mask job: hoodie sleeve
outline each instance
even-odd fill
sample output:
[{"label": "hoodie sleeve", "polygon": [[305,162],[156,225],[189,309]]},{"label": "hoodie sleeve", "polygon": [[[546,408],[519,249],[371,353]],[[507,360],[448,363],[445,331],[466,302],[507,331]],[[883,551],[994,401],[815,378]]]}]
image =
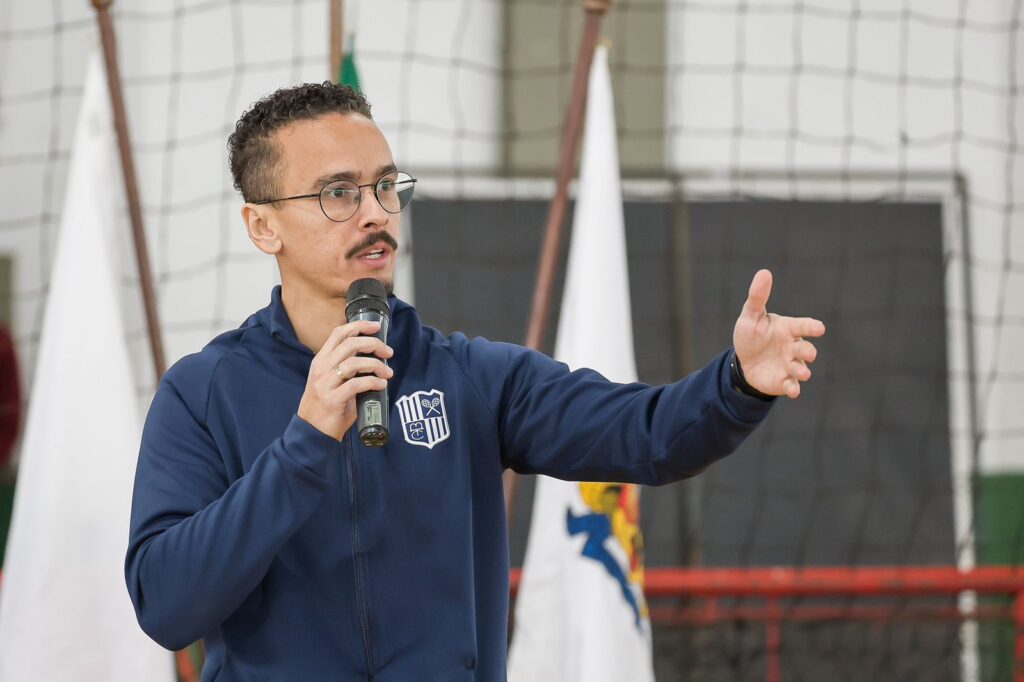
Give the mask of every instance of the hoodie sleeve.
[{"label": "hoodie sleeve", "polygon": [[[161,382],[145,422],[136,472],[125,571],[127,586],[142,630],[164,647],[175,651],[197,640],[226,620],[262,580],[279,549],[314,511],[328,483],[333,467],[340,466],[341,443],[294,415],[283,433],[256,458],[250,470],[231,483],[214,440],[196,409],[176,383],[182,373],[180,367],[171,369]],[[187,376],[180,379],[180,387],[195,385]],[[203,389],[203,410],[208,391]]]},{"label": "hoodie sleeve", "polygon": [[765,401],[739,393],[732,385],[730,370],[733,350],[725,351],[705,367],[671,384],[656,387],[640,383],[617,384],[588,368],[570,372],[567,365],[524,347],[475,339],[461,344],[459,355],[469,376],[494,410],[499,426],[504,464],[520,473],[543,474],[567,480],[615,481],[659,485],[696,475],[715,461],[733,452],[767,415],[774,401]]}]

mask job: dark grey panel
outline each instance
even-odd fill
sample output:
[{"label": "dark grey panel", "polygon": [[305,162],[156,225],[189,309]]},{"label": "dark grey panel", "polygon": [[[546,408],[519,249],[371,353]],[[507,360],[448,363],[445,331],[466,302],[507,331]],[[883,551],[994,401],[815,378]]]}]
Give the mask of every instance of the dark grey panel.
[{"label": "dark grey panel", "polygon": [[[799,402],[780,401],[768,422],[735,454],[692,483],[643,492],[649,565],[679,565],[697,558],[710,565],[889,563],[949,563],[954,560],[949,448],[941,217],[937,205],[756,203],[697,203],[689,208],[691,343],[695,360],[702,364],[731,343],[731,330],[751,276],[761,266],[775,272],[771,310],[819,316],[830,325],[813,378]],[[548,206],[541,202],[425,201],[416,206],[416,290],[423,319],[445,331],[459,330],[497,340],[521,341],[527,321],[541,231]],[[674,299],[669,205],[628,203],[626,208],[637,361],[641,379],[655,384],[670,381],[684,373],[679,351],[680,302]],[[687,511],[695,502],[688,489],[700,489],[699,543],[692,541]],[[559,302],[556,294],[546,348],[551,349]],[[514,535],[514,558],[522,556],[521,534]],[[517,515],[517,529],[526,530],[525,516]]]},{"label": "dark grey panel", "polygon": [[[445,332],[459,330],[470,336],[480,335],[495,340],[523,343],[531,305],[541,238],[548,207],[546,202],[447,201],[429,200],[415,205],[415,284],[418,310],[426,322]],[[642,380],[657,383],[672,381],[678,372],[674,349],[674,312],[670,293],[663,284],[671,279],[673,266],[668,248],[669,207],[664,203],[630,202],[625,205],[633,314],[633,330],[637,348],[638,373]],[[567,233],[561,250],[551,317],[543,351],[552,352],[560,302],[564,265],[570,239]]]},{"label": "dark grey panel", "polygon": [[827,321],[829,333],[821,342],[813,379],[798,402],[780,401],[768,422],[733,456],[710,469],[702,479],[701,548],[706,565],[955,563],[948,421],[943,267],[940,208],[936,205],[772,203],[693,204],[690,214],[695,352],[704,357],[730,341],[732,321],[754,270],[768,266],[776,276],[769,310],[812,315]]}]

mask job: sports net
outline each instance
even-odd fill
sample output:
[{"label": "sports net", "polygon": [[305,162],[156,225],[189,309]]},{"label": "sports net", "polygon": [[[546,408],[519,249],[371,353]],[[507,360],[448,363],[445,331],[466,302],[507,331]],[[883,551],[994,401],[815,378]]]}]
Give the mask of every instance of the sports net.
[{"label": "sports net", "polygon": [[[742,452],[687,484],[645,492],[643,513],[650,566],[960,565],[1017,564],[1024,549],[1023,362],[1024,253],[1019,242],[1021,2],[803,0],[630,0],[616,3],[607,22],[617,100],[641,380],[669,382],[724,347],[751,273],[764,265],[776,272],[775,309],[821,317],[831,326],[805,400],[781,408]],[[402,248],[410,269],[398,285],[435,326],[520,342],[579,29],[580,3],[563,0],[348,0],[346,20],[359,78],[399,163],[422,178],[407,227],[415,228],[416,248]],[[242,109],[279,85],[328,78],[327,5],[323,0],[176,0],[156,7],[138,0],[119,0],[113,7],[146,225],[168,358],[172,363],[266,304],[277,268],[246,239],[227,167],[225,141]],[[89,2],[12,0],[0,7],[0,251],[7,262],[3,312],[15,339],[28,402],[85,63],[99,42]],[[1012,650],[1005,627],[890,620],[794,623],[782,637],[787,679],[825,679],[808,661],[847,659],[825,677],[857,679],[857,664],[871,656],[882,679],[1009,679]],[[658,671],[666,680],[759,678],[765,642],[758,627],[740,619],[701,627],[657,625]],[[124,249],[122,280],[141,411],[155,389],[130,247]],[[512,555],[521,559],[531,494],[528,484],[519,500]]]}]

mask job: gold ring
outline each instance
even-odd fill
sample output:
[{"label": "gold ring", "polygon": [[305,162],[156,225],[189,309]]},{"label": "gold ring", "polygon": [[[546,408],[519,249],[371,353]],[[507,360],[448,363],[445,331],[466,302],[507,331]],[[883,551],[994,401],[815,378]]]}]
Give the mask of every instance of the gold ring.
[{"label": "gold ring", "polygon": [[344,376],[341,365],[338,365],[333,368],[334,371],[340,380],[344,381],[347,379]]}]

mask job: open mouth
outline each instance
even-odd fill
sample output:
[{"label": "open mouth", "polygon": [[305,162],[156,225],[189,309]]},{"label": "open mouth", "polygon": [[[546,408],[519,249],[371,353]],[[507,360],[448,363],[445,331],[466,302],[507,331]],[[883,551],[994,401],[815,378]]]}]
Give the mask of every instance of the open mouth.
[{"label": "open mouth", "polygon": [[371,267],[386,267],[390,261],[390,257],[393,251],[387,244],[377,243],[358,253],[355,259]]},{"label": "open mouth", "polygon": [[397,242],[387,233],[380,232],[370,235],[366,235],[367,239],[346,254],[346,259],[358,259],[366,262],[381,261],[385,261],[397,250],[398,246]]}]

